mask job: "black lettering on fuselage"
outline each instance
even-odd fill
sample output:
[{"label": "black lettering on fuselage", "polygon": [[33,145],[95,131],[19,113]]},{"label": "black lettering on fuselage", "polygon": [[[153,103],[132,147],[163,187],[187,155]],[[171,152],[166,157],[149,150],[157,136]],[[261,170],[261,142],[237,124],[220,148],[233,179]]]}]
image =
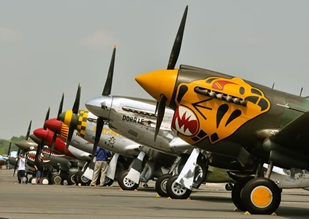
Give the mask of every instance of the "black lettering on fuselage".
[{"label": "black lettering on fuselage", "polygon": [[122,121],[131,122],[141,124],[144,122],[144,119],[136,117],[123,115]]}]

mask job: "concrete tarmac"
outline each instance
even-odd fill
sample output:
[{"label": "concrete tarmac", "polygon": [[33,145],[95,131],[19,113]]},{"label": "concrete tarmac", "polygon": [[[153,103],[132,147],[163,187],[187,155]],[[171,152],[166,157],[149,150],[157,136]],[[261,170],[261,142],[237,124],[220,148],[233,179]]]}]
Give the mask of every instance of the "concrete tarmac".
[{"label": "concrete tarmac", "polygon": [[0,169],[0,218],[76,218],[140,218],[200,218],[245,218],[252,219],[259,218],[263,219],[302,218],[309,218],[309,191],[298,189],[284,190],[280,207],[276,212],[277,216],[269,215],[246,215],[242,212],[234,211],[234,206],[231,199],[231,193],[225,190],[223,184],[212,184],[202,185],[200,189],[193,191],[189,200],[173,200],[161,197],[156,197],[156,193],[154,189],[154,184],[152,181],[149,188],[141,188],[136,191],[124,191],[120,190],[116,182],[111,187],[70,186],[66,185],[42,185],[18,184],[16,177],[12,176],[12,170],[8,170]]}]

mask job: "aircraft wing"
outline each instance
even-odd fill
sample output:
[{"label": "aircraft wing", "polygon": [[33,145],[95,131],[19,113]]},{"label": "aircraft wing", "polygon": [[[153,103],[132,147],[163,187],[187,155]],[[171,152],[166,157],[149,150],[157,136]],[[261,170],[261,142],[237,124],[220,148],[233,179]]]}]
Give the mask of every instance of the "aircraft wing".
[{"label": "aircraft wing", "polygon": [[302,153],[309,152],[308,146],[309,142],[309,111],[308,111],[289,123],[285,126],[276,134],[270,137],[271,141],[276,143],[289,150],[299,150],[298,152]]}]

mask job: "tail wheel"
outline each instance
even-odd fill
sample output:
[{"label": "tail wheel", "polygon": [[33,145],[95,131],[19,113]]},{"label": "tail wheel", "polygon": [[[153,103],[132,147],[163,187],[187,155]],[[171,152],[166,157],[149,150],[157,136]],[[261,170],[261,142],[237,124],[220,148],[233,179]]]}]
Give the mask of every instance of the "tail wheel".
[{"label": "tail wheel", "polygon": [[176,180],[178,177],[178,175],[173,175],[168,181],[166,185],[166,189],[169,196],[174,199],[187,199],[191,194],[192,190],[190,190],[182,186],[176,182]]},{"label": "tail wheel", "polygon": [[243,201],[246,206],[248,211],[252,214],[270,214],[276,211],[280,204],[281,200],[281,191],[275,183],[271,180],[267,178],[259,177],[261,178],[255,178],[251,180],[245,185],[243,189],[242,196]]},{"label": "tail wheel", "polygon": [[134,183],[134,182],[127,178],[128,170],[124,170],[122,171],[121,171],[119,175],[118,182],[119,186],[124,190],[134,190],[138,188],[139,184]]},{"label": "tail wheel", "polygon": [[166,185],[168,181],[171,177],[171,175],[169,174],[166,174],[159,176],[155,184],[155,188],[158,194],[162,197],[167,197],[169,196],[166,189]]},{"label": "tail wheel", "polygon": [[238,209],[242,211],[246,211],[247,210],[243,202],[242,196],[242,191],[244,187],[247,183],[249,181],[253,178],[251,177],[246,177],[238,180],[233,187],[231,194],[232,198],[232,200],[234,204]]}]

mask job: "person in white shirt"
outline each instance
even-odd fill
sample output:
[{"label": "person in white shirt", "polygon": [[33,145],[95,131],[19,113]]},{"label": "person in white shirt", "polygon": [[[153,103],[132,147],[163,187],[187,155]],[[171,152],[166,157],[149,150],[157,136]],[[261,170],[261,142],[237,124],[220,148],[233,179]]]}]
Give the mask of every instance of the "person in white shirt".
[{"label": "person in white shirt", "polygon": [[22,154],[21,153],[19,158],[18,165],[18,170],[17,174],[19,183],[26,183],[25,180],[25,167],[26,167],[24,155]]}]

